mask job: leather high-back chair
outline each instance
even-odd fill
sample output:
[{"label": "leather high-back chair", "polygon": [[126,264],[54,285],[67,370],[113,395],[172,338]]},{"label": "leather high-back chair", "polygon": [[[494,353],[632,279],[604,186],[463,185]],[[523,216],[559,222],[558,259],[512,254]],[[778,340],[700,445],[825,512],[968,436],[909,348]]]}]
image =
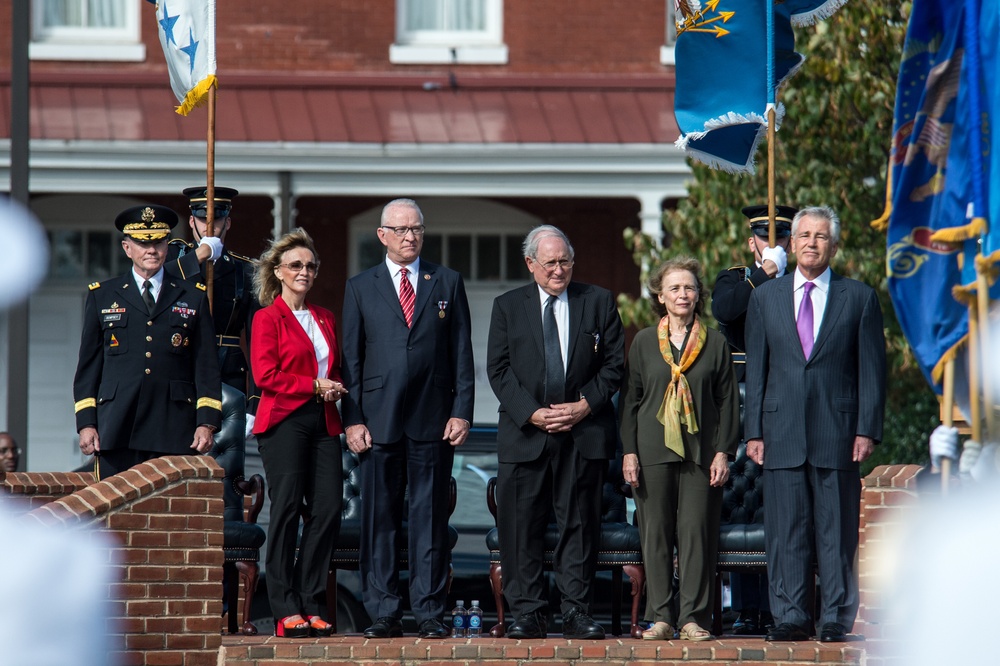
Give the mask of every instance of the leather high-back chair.
[{"label": "leather high-back chair", "polygon": [[[645,584],[645,575],[638,529],[627,522],[626,498],[619,490],[621,471],[621,457],[610,462],[608,475],[603,490],[601,531],[597,557],[597,570],[611,570],[613,589],[617,592],[612,600],[612,635],[621,636],[621,599],[617,593],[623,586],[623,572],[630,577],[632,602],[630,635],[634,638],[641,638],[642,629],[639,625],[639,607]],[[495,637],[503,637],[505,633],[503,595],[503,574],[500,562],[500,550],[498,532],[495,527],[486,534],[486,543],[490,553],[490,580],[498,615],[498,624],[491,629],[490,634]],[[548,525],[544,538],[544,549],[543,566],[545,570],[553,570],[553,557],[559,534],[557,525],[553,522]],[[496,499],[496,477],[492,477],[487,484],[487,505],[495,520],[502,507],[498,507]],[[539,508],[551,514],[549,506]]]},{"label": "leather high-back chair", "polygon": [[[255,635],[258,631],[250,621],[250,611],[259,576],[260,551],[266,538],[265,532],[256,522],[264,501],[264,479],[257,473],[248,480],[244,478],[245,450],[246,399],[243,393],[230,386],[222,384],[222,426],[215,436],[210,454],[225,471],[224,482],[224,597],[227,606],[229,634],[239,633],[237,614],[239,588],[237,584],[242,583],[244,598],[241,616],[243,635]],[[252,497],[249,508],[245,509],[245,497]]]},{"label": "leather high-back chair", "polygon": [[[342,512],[340,531],[331,560],[327,583],[327,621],[337,627],[337,569],[359,571],[361,530],[361,511],[362,507],[360,462],[358,456],[347,447],[345,435],[341,435],[343,476],[344,480]],[[408,524],[405,518],[406,512],[404,507],[404,518],[398,540],[398,563],[401,571],[408,569]],[[457,499],[457,485],[453,476],[450,481],[449,516],[454,512]],[[453,550],[458,540],[458,531],[449,524],[449,551]],[[448,589],[451,585],[451,569],[449,568]]]}]

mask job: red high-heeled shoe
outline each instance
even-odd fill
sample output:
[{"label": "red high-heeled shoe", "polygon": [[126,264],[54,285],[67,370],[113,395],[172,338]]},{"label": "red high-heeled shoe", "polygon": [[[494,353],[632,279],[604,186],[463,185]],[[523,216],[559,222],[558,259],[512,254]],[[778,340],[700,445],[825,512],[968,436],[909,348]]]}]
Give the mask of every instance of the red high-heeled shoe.
[{"label": "red high-heeled shoe", "polygon": [[308,637],[310,630],[310,624],[300,615],[293,615],[275,621],[275,636],[282,637],[297,638]]},{"label": "red high-heeled shoe", "polygon": [[311,636],[320,637],[328,637],[332,635],[334,629],[333,625],[327,622],[318,616],[305,616],[309,624],[309,632]]}]

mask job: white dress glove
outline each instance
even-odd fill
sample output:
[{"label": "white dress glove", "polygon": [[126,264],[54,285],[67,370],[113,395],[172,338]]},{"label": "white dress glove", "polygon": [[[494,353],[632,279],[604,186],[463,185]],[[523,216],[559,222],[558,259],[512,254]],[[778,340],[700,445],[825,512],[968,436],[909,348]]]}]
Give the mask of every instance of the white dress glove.
[{"label": "white dress glove", "polygon": [[978,483],[983,483],[995,479],[998,471],[996,464],[997,444],[988,442],[982,448],[981,452],[978,457],[970,472],[972,479]]},{"label": "white dress glove", "polygon": [[959,473],[964,476],[970,475],[980,456],[983,448],[981,444],[974,440],[970,439],[965,442],[959,461]]},{"label": "white dress glove", "polygon": [[254,441],[256,438],[252,431],[255,420],[255,416],[251,414],[246,414],[245,437],[246,441]]},{"label": "white dress glove", "polygon": [[208,259],[214,262],[220,258],[223,250],[223,243],[218,237],[212,236],[203,236],[199,242],[199,246],[206,245],[211,249],[211,255]]},{"label": "white dress glove", "polygon": [[777,276],[783,275],[787,266],[787,255],[784,249],[779,246],[764,248],[761,254],[762,263],[768,260],[772,261],[777,267]]},{"label": "white dress glove", "polygon": [[939,424],[931,434],[929,440],[929,446],[933,469],[940,469],[942,459],[947,458],[953,460],[957,460],[959,456],[959,451],[958,428]]}]

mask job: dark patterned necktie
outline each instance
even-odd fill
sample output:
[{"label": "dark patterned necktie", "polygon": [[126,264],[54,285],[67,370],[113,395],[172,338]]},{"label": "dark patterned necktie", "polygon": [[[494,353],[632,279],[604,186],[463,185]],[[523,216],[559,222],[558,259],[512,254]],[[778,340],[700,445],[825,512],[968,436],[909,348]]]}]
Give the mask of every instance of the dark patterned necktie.
[{"label": "dark patterned necktie", "polygon": [[803,294],[798,313],[797,324],[797,329],[804,356],[808,360],[811,354],[814,343],[814,313],[811,292],[815,285],[811,282],[806,282],[803,286]]},{"label": "dark patterned necktie", "polygon": [[155,304],[155,300],[152,293],[152,284],[149,280],[145,280],[142,289],[142,297],[149,314],[152,314]]},{"label": "dark patterned necktie", "polygon": [[557,299],[557,296],[549,296],[545,305],[543,321],[543,332],[545,359],[545,406],[547,407],[552,404],[562,404],[565,400],[565,373],[559,339],[559,333],[554,312],[554,304]]},{"label": "dark patterned necktie", "polygon": [[408,269],[403,267],[400,271],[400,284],[399,297],[402,310],[408,327],[412,327],[415,299],[415,293],[413,287],[408,278]]}]

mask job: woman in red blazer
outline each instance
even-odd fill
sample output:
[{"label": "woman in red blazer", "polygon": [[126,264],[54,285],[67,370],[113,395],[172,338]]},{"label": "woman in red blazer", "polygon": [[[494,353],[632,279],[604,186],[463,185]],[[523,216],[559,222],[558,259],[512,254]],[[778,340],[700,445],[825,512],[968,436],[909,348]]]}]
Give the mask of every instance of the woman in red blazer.
[{"label": "woman in red blazer", "polygon": [[[278,637],[330,636],[334,628],[320,616],[325,598],[326,576],[340,526],[343,486],[340,437],[343,430],[335,402],[346,392],[340,377],[341,358],[334,330],[335,320],[331,311],[307,303],[306,297],[316,279],[319,263],[311,237],[301,228],[273,242],[259,260],[254,281],[260,303],[264,306],[254,317],[250,347],[254,379],[261,393],[254,427],[267,479],[271,504],[266,562],[268,595]],[[303,528],[296,555],[300,510],[304,505]]]}]

